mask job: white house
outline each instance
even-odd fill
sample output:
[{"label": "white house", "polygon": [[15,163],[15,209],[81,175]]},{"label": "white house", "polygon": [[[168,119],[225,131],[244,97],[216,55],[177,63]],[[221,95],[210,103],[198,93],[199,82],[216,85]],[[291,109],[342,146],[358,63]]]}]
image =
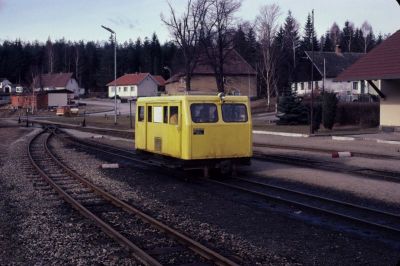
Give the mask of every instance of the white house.
[{"label": "white house", "polygon": [[[338,82],[334,80],[337,76],[363,56],[365,53],[342,53],[340,47],[336,47],[335,52],[314,52],[314,58],[311,51],[307,51],[305,52],[307,60],[300,63],[296,71],[294,81],[292,84],[292,90],[296,92],[299,95],[304,95],[311,94],[311,64],[313,64],[313,86],[315,90],[322,91],[322,90],[334,92],[342,99],[346,101],[355,101],[359,99],[360,95],[376,95],[375,91],[367,82],[362,80],[349,82]],[[379,87],[379,81],[375,84]]]},{"label": "white house", "polygon": [[53,74],[43,74],[39,75],[34,78],[34,83],[33,83],[35,92],[36,91],[61,90],[68,90],[74,92],[71,95],[72,98],[84,94],[84,89],[80,88],[77,82],[73,77],[73,73],[55,73]]},{"label": "white house", "polygon": [[8,80],[4,78],[1,78],[0,81],[0,93],[11,94],[9,93],[15,92],[15,88],[13,88],[12,83]]},{"label": "white house", "polygon": [[113,81],[109,82],[106,86],[108,86],[108,97],[114,97],[114,87],[116,84],[116,94],[121,98],[134,98],[146,96],[155,96],[157,95],[159,83],[151,74],[147,73],[136,73],[132,74],[126,74],[120,77]]}]

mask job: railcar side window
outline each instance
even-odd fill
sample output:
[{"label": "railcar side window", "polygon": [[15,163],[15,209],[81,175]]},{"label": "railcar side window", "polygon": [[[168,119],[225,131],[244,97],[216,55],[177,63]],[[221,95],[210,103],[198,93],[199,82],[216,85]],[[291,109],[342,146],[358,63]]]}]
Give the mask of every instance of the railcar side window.
[{"label": "railcar side window", "polygon": [[163,123],[168,123],[168,108],[169,107],[165,106],[163,108]]},{"label": "railcar side window", "polygon": [[147,118],[148,123],[149,122],[152,122],[152,106],[148,106],[147,115],[148,120]]},{"label": "railcar side window", "polygon": [[138,106],[138,121],[144,121],[144,106]]},{"label": "railcar side window", "polygon": [[218,121],[218,117],[217,106],[214,104],[203,103],[199,104],[191,104],[190,108],[191,112],[192,121],[195,123],[214,123]]},{"label": "railcar side window", "polygon": [[163,108],[160,106],[154,106],[153,111],[154,115],[153,120],[154,123],[162,123],[163,121]]},{"label": "railcar side window", "polygon": [[247,114],[247,110],[246,105],[242,104],[223,104],[222,107],[222,115],[224,122],[247,122],[248,119]]},{"label": "railcar side window", "polygon": [[176,106],[170,106],[169,113],[169,124],[177,125],[179,121],[178,120],[178,107]]}]

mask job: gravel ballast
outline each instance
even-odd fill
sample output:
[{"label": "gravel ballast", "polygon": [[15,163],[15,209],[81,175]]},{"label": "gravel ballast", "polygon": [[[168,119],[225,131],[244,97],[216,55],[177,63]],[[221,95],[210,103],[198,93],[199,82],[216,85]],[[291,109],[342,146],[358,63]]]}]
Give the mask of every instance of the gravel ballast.
[{"label": "gravel ballast", "polygon": [[31,132],[15,128],[0,128],[0,138],[8,142],[1,142],[0,195],[0,265],[45,265],[49,264],[58,265],[80,265],[95,264],[118,265],[136,265],[137,261],[124,251],[112,240],[60,199],[56,194],[33,174],[27,158],[27,142],[38,129]]},{"label": "gravel ballast", "polygon": [[102,157],[97,152],[97,157],[75,150],[71,150],[72,145],[65,146],[55,141],[55,146],[62,158],[80,173],[97,184],[105,188],[110,192],[153,215],[164,222],[190,235],[206,245],[217,249],[229,256],[241,257],[243,264],[252,265],[257,264],[322,264],[326,265],[383,264],[395,264],[399,258],[399,250],[379,241],[351,234],[328,229],[303,222],[275,212],[256,208],[237,198],[234,192],[196,180],[185,182],[178,178],[164,176],[161,174],[144,172],[136,167],[101,170],[98,166],[102,163],[115,161]]}]

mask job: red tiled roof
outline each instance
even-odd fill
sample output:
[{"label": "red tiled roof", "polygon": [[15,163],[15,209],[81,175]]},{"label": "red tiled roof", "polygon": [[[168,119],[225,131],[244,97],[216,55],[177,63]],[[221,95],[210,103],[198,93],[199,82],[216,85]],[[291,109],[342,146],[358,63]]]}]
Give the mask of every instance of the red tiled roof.
[{"label": "red tiled roof", "polygon": [[400,30],[399,30],[382,43],[360,59],[337,77],[336,81],[366,80],[389,79],[400,79]]},{"label": "red tiled roof", "polygon": [[162,76],[158,75],[153,75],[153,77],[157,82],[159,86],[165,86],[165,82],[166,82],[164,78]]},{"label": "red tiled roof", "polygon": [[42,74],[35,77],[34,82],[34,86],[35,88],[44,87],[65,87],[70,79],[72,78],[73,73],[55,73],[53,74]]},{"label": "red tiled roof", "polygon": [[[116,79],[116,83],[117,86],[132,85],[137,85],[141,83],[148,75],[151,75],[148,73],[135,73],[133,74],[126,74]],[[114,86],[115,82],[115,81],[111,81],[105,86]]]}]

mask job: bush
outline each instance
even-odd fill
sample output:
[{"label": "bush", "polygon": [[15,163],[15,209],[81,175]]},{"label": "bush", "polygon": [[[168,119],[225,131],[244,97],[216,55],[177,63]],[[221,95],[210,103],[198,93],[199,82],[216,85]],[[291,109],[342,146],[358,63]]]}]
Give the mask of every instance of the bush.
[{"label": "bush", "polygon": [[334,125],[335,121],[336,112],[338,100],[335,93],[327,92],[325,92],[322,97],[322,118],[323,126],[327,129],[332,129]]},{"label": "bush", "polygon": [[320,129],[320,125],[322,120],[322,105],[320,101],[313,103],[313,131],[318,131]]},{"label": "bush", "polygon": [[307,109],[298,97],[293,92],[289,91],[287,95],[279,98],[278,108],[278,112],[282,114],[278,115],[279,118],[278,125],[292,125],[307,124],[308,118],[308,113]]},{"label": "bush", "polygon": [[379,116],[380,114],[379,103],[363,103],[357,102],[355,103],[340,103],[337,105],[337,109],[336,113],[335,122],[340,125],[359,125],[363,127],[374,127],[379,126]]}]

